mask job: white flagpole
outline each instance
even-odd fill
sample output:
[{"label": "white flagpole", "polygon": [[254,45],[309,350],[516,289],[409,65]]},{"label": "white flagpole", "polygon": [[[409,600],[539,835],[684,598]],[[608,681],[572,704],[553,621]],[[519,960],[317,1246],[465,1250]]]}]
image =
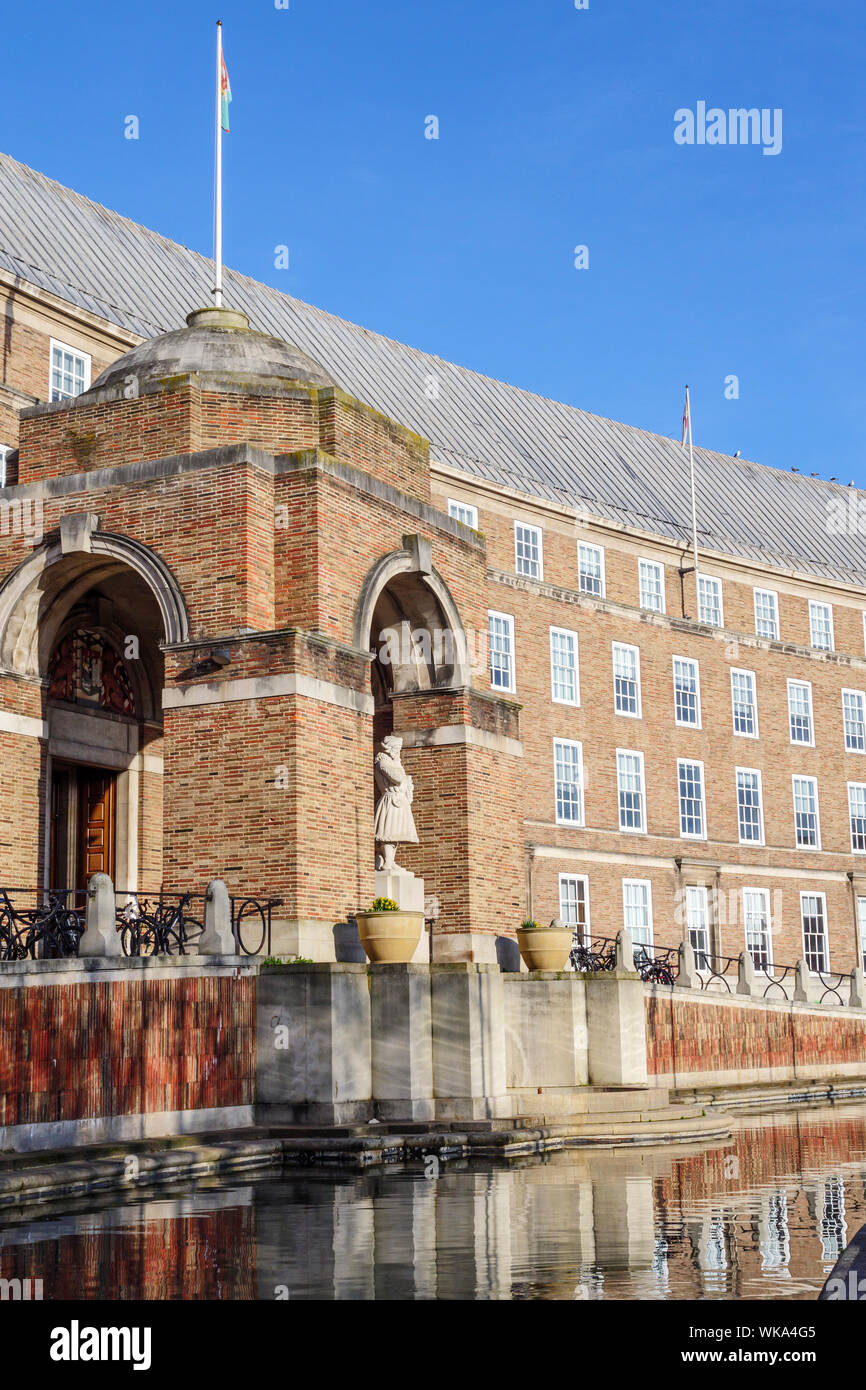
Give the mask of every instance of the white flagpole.
[{"label": "white flagpole", "polygon": [[221,21],[217,21],[216,94],[215,125],[215,211],[214,234],[214,264],[215,268],[213,296],[215,307],[222,307],[222,155],[221,122],[222,46]]},{"label": "white flagpole", "polygon": [[691,506],[693,545],[695,577],[696,617],[699,615],[698,552],[695,467],[694,463],[692,437],[692,429],[689,388],[687,384],[686,389],[686,410],[688,434],[691,499]]}]

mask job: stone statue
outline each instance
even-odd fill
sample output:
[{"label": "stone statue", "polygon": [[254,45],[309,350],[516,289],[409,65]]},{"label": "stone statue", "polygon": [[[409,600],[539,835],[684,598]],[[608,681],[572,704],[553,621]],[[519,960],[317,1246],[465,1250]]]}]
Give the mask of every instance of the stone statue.
[{"label": "stone statue", "polygon": [[398,843],[419,843],[411,808],[414,792],[413,781],[402,766],[400,755],[403,740],[398,736],[390,735],[383,740],[381,750],[374,759],[375,781],[380,794],[375,813],[374,828],[375,840],[383,852],[377,858],[377,869],[390,873],[396,868],[395,859]]}]

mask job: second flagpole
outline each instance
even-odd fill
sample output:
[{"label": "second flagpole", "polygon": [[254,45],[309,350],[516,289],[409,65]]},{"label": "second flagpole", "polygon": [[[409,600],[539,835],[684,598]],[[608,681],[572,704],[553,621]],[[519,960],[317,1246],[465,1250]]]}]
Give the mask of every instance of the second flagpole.
[{"label": "second flagpole", "polygon": [[216,85],[215,98],[215,196],[214,219],[214,284],[213,293],[215,307],[222,307],[222,154],[221,121],[222,44],[221,21],[217,21]]}]

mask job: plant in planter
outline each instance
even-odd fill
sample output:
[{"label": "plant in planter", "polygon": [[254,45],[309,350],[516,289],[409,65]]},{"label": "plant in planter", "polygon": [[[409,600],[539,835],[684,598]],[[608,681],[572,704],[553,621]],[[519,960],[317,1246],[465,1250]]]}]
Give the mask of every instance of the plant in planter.
[{"label": "plant in planter", "polygon": [[529,971],[560,971],[565,968],[572,945],[573,929],[558,918],[553,919],[548,927],[542,927],[535,919],[526,918],[518,927],[517,936],[520,953]]},{"label": "plant in planter", "polygon": [[361,944],[371,963],[410,963],[419,942],[424,920],[423,912],[401,910],[392,898],[377,897],[367,911],[356,912],[355,917],[358,927]]}]

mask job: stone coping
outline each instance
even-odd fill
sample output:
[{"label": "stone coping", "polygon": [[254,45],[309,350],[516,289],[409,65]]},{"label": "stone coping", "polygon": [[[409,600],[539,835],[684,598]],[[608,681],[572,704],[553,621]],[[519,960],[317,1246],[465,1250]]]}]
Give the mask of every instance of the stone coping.
[{"label": "stone coping", "polygon": [[798,1001],[769,996],[738,994],[735,989],[730,992],[716,989],[706,990],[645,982],[646,996],[677,1000],[708,1001],[728,1006],[737,1005],[789,1012],[795,1010],[820,1014],[825,1017],[866,1017],[866,1009],[853,1008],[849,1003],[822,1004],[817,1001]]},{"label": "stone coping", "polygon": [[192,954],[180,956],[167,955],[144,957],[110,956],[12,961],[0,962],[0,988],[13,986],[17,978],[34,977],[50,983],[55,976],[114,974],[128,972],[161,973],[184,973],[215,970],[242,970],[248,974],[257,968],[257,959],[247,956],[209,956]]}]

